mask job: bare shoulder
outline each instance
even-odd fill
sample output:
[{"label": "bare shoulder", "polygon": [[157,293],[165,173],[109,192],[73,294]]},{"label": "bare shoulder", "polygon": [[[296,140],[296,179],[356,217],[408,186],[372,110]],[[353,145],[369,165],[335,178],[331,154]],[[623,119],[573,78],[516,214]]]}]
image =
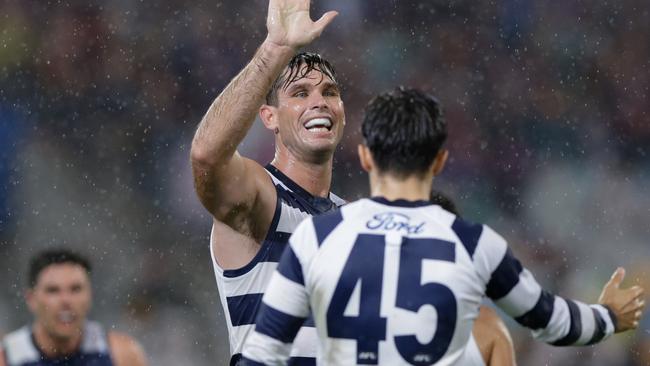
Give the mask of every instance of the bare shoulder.
[{"label": "bare shoulder", "polygon": [[242,156],[236,152],[231,158],[225,161],[213,161],[205,162],[201,160],[193,160],[192,165],[195,191],[204,207],[218,220],[227,224],[231,222],[236,224],[239,220],[233,220],[233,217],[242,217],[250,213],[253,205],[261,194],[265,193],[265,188],[272,188],[272,184],[263,167],[257,162]]},{"label": "bare shoulder", "polygon": [[276,192],[272,181],[265,169],[256,161],[241,157],[239,171],[230,175],[221,177],[219,186],[220,193],[214,197],[215,204],[210,211],[215,219],[240,233],[257,239],[261,232],[256,232],[256,228],[260,228],[270,223],[275,209]]},{"label": "bare shoulder", "polygon": [[481,306],[479,310],[479,314],[477,320],[481,320],[482,324],[487,325],[491,324],[494,325],[502,322],[495,310],[487,306]]},{"label": "bare shoulder", "polygon": [[232,269],[241,268],[252,260],[258,252],[261,243],[265,237],[271,224],[276,209],[277,193],[271,177],[266,170],[254,161],[250,161],[252,174],[249,175],[249,179],[256,180],[257,192],[257,197],[245,207],[230,206],[229,211],[214,216],[213,231],[212,236],[219,239],[211,243],[214,257],[219,265],[224,269]]},{"label": "bare shoulder", "polygon": [[499,336],[505,336],[511,341],[509,332],[506,326],[496,311],[489,307],[485,306],[480,307],[479,315],[475,323],[480,329],[490,333],[494,333]]},{"label": "bare shoulder", "polygon": [[505,324],[496,312],[492,309],[481,305],[478,317],[474,323],[473,334],[486,364],[487,365],[502,365],[507,366],[516,364],[514,352],[514,345],[508,329]]},{"label": "bare shoulder", "polygon": [[146,366],[147,364],[146,356],[142,347],[135,339],[123,333],[112,331],[108,333],[108,339],[111,355],[116,366]]}]

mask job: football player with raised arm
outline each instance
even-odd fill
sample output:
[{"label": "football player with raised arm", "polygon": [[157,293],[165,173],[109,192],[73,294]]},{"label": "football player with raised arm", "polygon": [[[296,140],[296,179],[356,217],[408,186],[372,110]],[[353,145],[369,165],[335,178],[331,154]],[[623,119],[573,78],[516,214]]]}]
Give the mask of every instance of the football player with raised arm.
[{"label": "football player with raised arm", "polygon": [[[336,12],[328,12],[314,23],[309,16],[309,0],[270,0],[267,21],[268,35],[249,63],[229,84],[214,101],[201,121],[192,143],[191,158],[196,191],[202,203],[214,218],[210,244],[214,271],[228,328],[232,365],[239,360],[244,341],[252,331],[263,293],[291,234],[300,221],[307,217],[335,209],[345,202],[330,192],[333,154],[342,136],[345,118],[336,72],[328,61],[313,53],[297,53],[299,48],[313,41],[336,16]],[[236,150],[254,122],[256,115],[274,132],[276,153],[273,161],[265,166],[240,155]],[[309,319],[297,334],[289,363],[315,365],[317,338],[313,323]],[[477,338],[478,348],[483,348],[482,340]],[[492,323],[487,319],[485,326],[490,327]]]},{"label": "football player with raised arm", "polygon": [[253,334],[247,338],[243,353],[245,365],[282,365],[286,363],[293,339],[308,315],[313,317],[318,337],[318,365],[472,365],[467,345],[482,299],[487,296],[516,321],[532,330],[536,339],[558,346],[593,344],[605,340],[612,334],[637,327],[644,304],[641,287],[619,288],[625,272],[620,267],[605,286],[598,303],[590,305],[554,295],[542,289],[509,249],[504,239],[486,225],[470,223],[429,202],[432,180],[443,168],[449,153],[442,147],[447,135],[439,104],[436,99],[418,90],[397,89],[374,98],[366,108],[362,129],[364,142],[358,149],[362,167],[369,173],[372,198],[359,200],[332,212],[304,220],[294,231],[265,292]]}]

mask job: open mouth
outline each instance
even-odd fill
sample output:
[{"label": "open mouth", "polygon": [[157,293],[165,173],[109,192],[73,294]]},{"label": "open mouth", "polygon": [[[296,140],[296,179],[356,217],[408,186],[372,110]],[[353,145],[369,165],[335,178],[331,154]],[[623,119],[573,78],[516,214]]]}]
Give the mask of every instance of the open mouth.
[{"label": "open mouth", "polygon": [[333,125],[330,118],[318,117],[320,118],[315,118],[308,121],[303,126],[308,130],[312,132],[324,132],[331,131],[332,125]]},{"label": "open mouth", "polygon": [[62,323],[67,324],[73,323],[75,319],[75,317],[73,313],[69,311],[62,311],[57,314],[57,320]]}]

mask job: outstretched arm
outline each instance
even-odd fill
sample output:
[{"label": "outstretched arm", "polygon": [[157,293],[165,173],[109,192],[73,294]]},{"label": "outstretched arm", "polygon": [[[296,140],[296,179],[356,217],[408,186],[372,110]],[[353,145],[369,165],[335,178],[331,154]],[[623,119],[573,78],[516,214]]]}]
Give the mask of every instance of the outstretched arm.
[{"label": "outstretched arm", "polygon": [[262,171],[259,165],[243,158],[235,150],[249,130],[268,90],[298,48],[312,42],[336,16],[336,12],[329,12],[316,22],[311,21],[309,13],[309,0],[269,0],[267,24],[268,35],[247,66],[235,77],[215,100],[207,111],[198,127],[192,143],[191,158],[196,191],[203,205],[212,213],[215,218],[221,221],[232,215],[232,208],[238,208],[245,213],[256,199],[259,190],[260,178],[255,175]]},{"label": "outstretched arm", "polygon": [[524,268],[508,248],[504,240],[487,226],[483,226],[474,255],[474,261],[478,271],[487,281],[486,294],[501,308],[522,325],[532,329],[536,339],[558,346],[594,344],[605,339],[615,332],[621,332],[636,327],[644,304],[641,298],[643,291],[638,285],[624,290],[619,288],[624,273],[621,269],[617,270],[611,280],[606,284],[600,299],[601,303],[589,305],[581,302],[556,296],[542,289],[529,271]]}]

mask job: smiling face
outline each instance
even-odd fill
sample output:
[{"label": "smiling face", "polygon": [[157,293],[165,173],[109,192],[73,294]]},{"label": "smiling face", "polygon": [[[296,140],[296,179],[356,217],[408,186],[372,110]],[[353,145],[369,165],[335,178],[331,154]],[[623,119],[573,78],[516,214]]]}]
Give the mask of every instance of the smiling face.
[{"label": "smiling face", "polygon": [[78,264],[68,263],[47,265],[40,273],[34,286],[27,291],[27,303],[35,318],[35,326],[41,329],[51,338],[58,341],[65,341],[80,336],[82,328],[91,304],[91,292],[89,276],[84,268]]},{"label": "smiling face", "polygon": [[267,127],[273,130],[277,129],[279,137],[278,142],[278,148],[286,148],[296,159],[310,161],[321,161],[331,159],[333,153],[342,136],[345,123],[344,108],[338,85],[329,77],[321,73],[318,69],[314,69],[303,77],[278,90],[277,101],[277,106],[262,106],[261,115]]}]

